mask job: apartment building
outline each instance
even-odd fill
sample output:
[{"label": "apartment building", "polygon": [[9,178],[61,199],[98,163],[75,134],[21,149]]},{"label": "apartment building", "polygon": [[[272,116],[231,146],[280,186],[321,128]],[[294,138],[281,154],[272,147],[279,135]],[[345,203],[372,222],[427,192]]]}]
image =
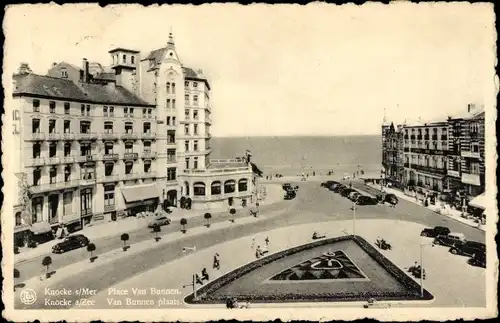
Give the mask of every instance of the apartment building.
[{"label": "apartment building", "polygon": [[47,76],[34,75],[25,63],[13,78],[14,84],[13,98],[21,129],[16,138],[16,149],[22,152],[16,170],[20,184],[18,188],[20,197],[28,195],[30,203],[20,201],[15,207],[17,244],[22,244],[27,230],[36,234],[50,231],[52,227],[63,224],[72,227],[80,227],[92,221],[114,219],[123,214],[133,215],[144,210],[154,210],[160,202],[175,205],[181,197],[191,199],[193,208],[206,209],[239,203],[251,202],[253,195],[253,172],[248,158],[211,159],[211,123],[210,84],[202,72],[183,66],[177,53],[171,33],[167,45],[142,57],[139,51],[123,48],[109,50],[111,65],[107,67],[83,59],[81,67],[63,62],[51,66]]},{"label": "apartment building", "polygon": [[[383,158],[382,163],[385,169],[387,178],[395,181],[400,180],[401,186],[414,186],[431,195],[446,195],[454,205],[459,206],[467,205],[467,201],[484,192],[485,184],[485,166],[484,159],[485,149],[484,106],[469,104],[466,111],[463,115],[451,117],[444,121],[399,126],[396,130],[393,124],[384,123],[382,127],[382,154]],[[404,160],[402,177],[393,176],[398,173],[399,160]],[[403,158],[398,160],[397,156],[403,154]],[[399,141],[402,145],[396,145]],[[402,141],[397,139],[402,137]]]},{"label": "apartment building", "polygon": [[[201,70],[196,70],[183,65],[177,52],[172,34],[170,34],[168,43],[165,47],[151,51],[141,59],[138,70],[131,74],[139,76],[137,83],[140,98],[151,104],[156,105],[158,113],[157,150],[164,153],[158,159],[158,164],[169,174],[178,178],[176,186],[168,189],[172,197],[177,193],[177,198],[185,197],[192,200],[194,209],[207,209],[252,200],[252,168],[246,158],[211,159],[210,130],[212,122],[211,114],[212,110],[210,101],[211,91],[210,83]],[[113,50],[116,56],[115,60],[131,55],[124,49]],[[177,201],[172,200],[173,205]]]},{"label": "apartment building", "polygon": [[[110,83],[106,85],[89,83],[88,69],[84,69],[82,79],[77,82],[60,78],[21,73],[14,76],[14,110],[19,111],[20,129],[16,143],[21,155],[17,169],[24,179],[29,190],[31,214],[27,216],[18,208],[15,213],[17,232],[21,237],[28,228],[35,233],[44,232],[60,224],[79,227],[93,220],[116,217],[116,213],[154,207],[159,201],[161,188],[157,185],[156,146],[156,107],[145,102],[121,86]],[[84,66],[89,67],[84,60]]]},{"label": "apartment building", "polygon": [[448,136],[448,125],[446,121],[403,126],[404,144],[403,143],[404,165],[404,179],[407,185],[419,187],[424,189],[429,192],[436,193],[442,192],[445,187],[445,178],[447,170]]},{"label": "apartment building", "polygon": [[456,199],[470,198],[484,192],[485,185],[485,116],[484,107],[473,104],[469,104],[465,113],[461,116],[450,117],[448,120],[449,128],[449,147],[447,176],[448,182],[448,186],[452,195]]},{"label": "apartment building", "polygon": [[402,126],[395,127],[393,123],[388,123],[384,122],[382,126],[382,164],[384,168],[384,179],[387,183],[391,183],[392,186],[399,186],[403,181],[404,166],[403,149],[403,135]]}]

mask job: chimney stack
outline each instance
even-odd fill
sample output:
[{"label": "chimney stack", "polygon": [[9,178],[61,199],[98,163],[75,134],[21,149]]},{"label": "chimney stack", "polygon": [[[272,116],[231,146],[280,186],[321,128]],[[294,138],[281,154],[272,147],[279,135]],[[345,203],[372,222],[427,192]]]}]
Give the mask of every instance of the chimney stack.
[{"label": "chimney stack", "polygon": [[83,58],[82,68],[83,72],[83,79],[82,81],[86,83],[87,82],[89,81],[89,64],[86,58]]}]

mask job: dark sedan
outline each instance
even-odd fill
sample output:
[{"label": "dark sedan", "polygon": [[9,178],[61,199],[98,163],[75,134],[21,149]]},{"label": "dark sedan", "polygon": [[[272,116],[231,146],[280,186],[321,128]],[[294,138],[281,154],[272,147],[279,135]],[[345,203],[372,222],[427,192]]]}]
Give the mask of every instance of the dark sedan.
[{"label": "dark sedan", "polygon": [[347,197],[351,192],[355,192],[355,190],[350,188],[345,188],[347,189],[342,190],[340,194],[345,197]]},{"label": "dark sedan", "polygon": [[356,201],[356,204],[359,205],[377,205],[378,203],[375,199],[369,196],[366,196],[362,195],[361,197],[360,195]]},{"label": "dark sedan", "polygon": [[430,237],[434,238],[438,236],[439,235],[444,235],[444,236],[448,235],[451,231],[449,228],[440,226],[437,226],[433,228],[426,228],[423,230],[422,231],[420,235],[426,237]]},{"label": "dark sedan", "polygon": [[482,243],[473,241],[466,241],[462,242],[456,243],[448,250],[453,254],[469,256],[473,256],[475,254],[481,253],[485,253],[486,249],[486,245]]},{"label": "dark sedan", "polygon": [[76,249],[87,246],[90,242],[88,238],[81,234],[76,234],[78,235],[73,235],[65,238],[64,241],[60,242],[53,246],[52,251],[54,253],[61,253],[75,249]]}]

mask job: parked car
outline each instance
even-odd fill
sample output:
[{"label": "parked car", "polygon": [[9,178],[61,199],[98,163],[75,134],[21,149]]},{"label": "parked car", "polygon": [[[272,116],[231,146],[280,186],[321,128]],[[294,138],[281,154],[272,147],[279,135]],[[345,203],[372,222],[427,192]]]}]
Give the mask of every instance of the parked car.
[{"label": "parked car", "polygon": [[163,225],[167,225],[171,223],[171,219],[165,216],[156,216],[149,222],[148,227],[148,228],[152,228],[156,225],[163,226]]},{"label": "parked car", "polygon": [[356,190],[349,188],[347,188],[341,191],[341,195],[345,197],[349,197],[348,196],[350,193],[355,191]]},{"label": "parked car", "polygon": [[446,235],[450,234],[451,230],[449,228],[440,226],[437,226],[433,228],[426,228],[423,230],[422,231],[420,235],[426,237],[430,237],[434,238],[440,235]]},{"label": "parked car", "polygon": [[457,243],[451,247],[449,251],[453,254],[471,256],[475,254],[480,252],[485,253],[486,249],[486,245],[482,243],[473,241],[463,241],[465,242],[461,242]]},{"label": "parked car", "polygon": [[284,183],[282,186],[283,190],[287,191],[291,189],[292,189],[292,187],[290,183]]},{"label": "parked car", "polygon": [[75,249],[76,249],[87,246],[90,242],[88,238],[81,234],[75,234],[77,235],[72,235],[67,237],[61,242],[58,243],[52,247],[52,252],[55,253],[61,253]]},{"label": "parked car", "polygon": [[472,256],[468,261],[469,264],[475,266],[486,268],[486,253],[484,252],[477,252],[472,255]]},{"label": "parked car", "polygon": [[334,181],[325,181],[327,182],[322,182],[321,185],[323,187],[329,188],[330,187],[334,184],[339,184],[338,182]]},{"label": "parked car", "polygon": [[339,193],[344,189],[347,188],[345,185],[341,184],[338,185],[333,188],[333,190],[334,192]]},{"label": "parked car", "polygon": [[457,243],[465,242],[465,236],[461,233],[453,233],[453,232],[446,235],[438,235],[434,240],[434,244],[447,246],[450,247],[454,246]]},{"label": "parked car", "polygon": [[348,197],[351,201],[355,202],[359,196],[363,195],[356,191],[353,192],[351,192]]},{"label": "parked car", "polygon": [[296,197],[296,192],[293,190],[288,190],[285,194],[284,199],[286,200],[290,200]]},{"label": "parked car", "polygon": [[359,205],[374,205],[378,204],[376,200],[373,198],[369,196],[366,196],[362,195],[361,197],[360,195],[356,201],[356,204]]}]

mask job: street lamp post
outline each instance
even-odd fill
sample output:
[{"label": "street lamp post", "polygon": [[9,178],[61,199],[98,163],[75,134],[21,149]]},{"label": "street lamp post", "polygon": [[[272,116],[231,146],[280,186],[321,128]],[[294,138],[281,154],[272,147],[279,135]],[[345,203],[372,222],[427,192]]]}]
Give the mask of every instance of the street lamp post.
[{"label": "street lamp post", "polygon": [[354,201],[353,203],[353,238],[356,234],[356,224],[355,226],[356,222],[356,205]]},{"label": "street lamp post", "polygon": [[196,283],[196,276],[194,273],[192,276],[192,283],[190,284],[183,285],[183,288],[185,288],[189,286],[192,286],[193,288],[193,299],[196,300],[197,300],[197,296]]}]

